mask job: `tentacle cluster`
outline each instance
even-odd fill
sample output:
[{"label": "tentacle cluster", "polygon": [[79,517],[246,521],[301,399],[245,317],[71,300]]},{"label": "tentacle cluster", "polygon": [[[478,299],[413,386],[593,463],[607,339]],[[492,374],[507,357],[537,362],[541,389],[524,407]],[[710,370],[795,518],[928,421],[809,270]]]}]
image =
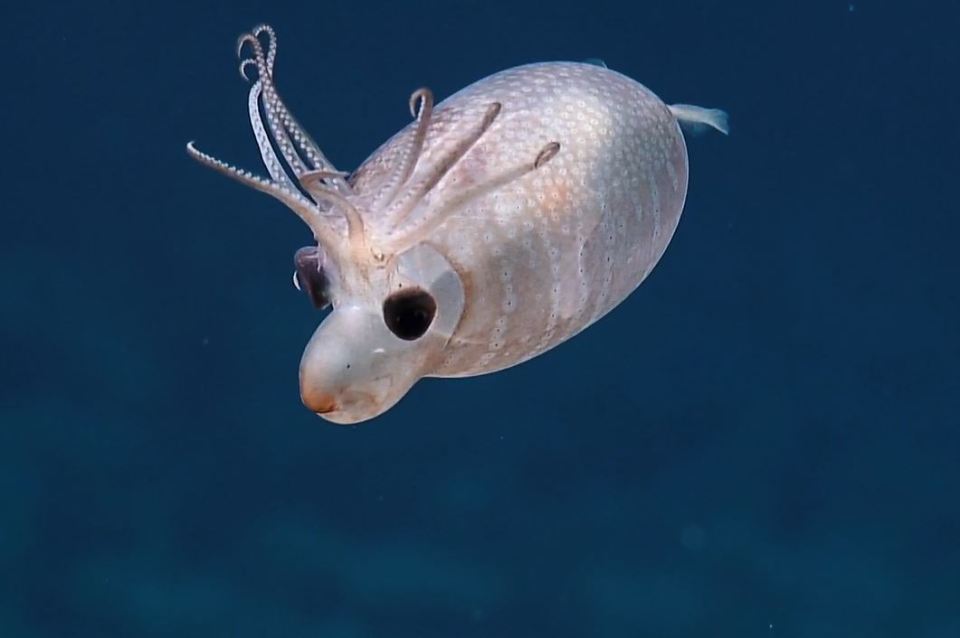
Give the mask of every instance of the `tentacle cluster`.
[{"label": "tentacle cluster", "polygon": [[[191,142],[187,151],[198,161],[247,185],[275,197],[293,209],[311,228],[319,241],[335,253],[342,242],[339,232],[327,211],[331,207],[346,219],[349,243],[358,248],[364,241],[362,217],[346,197],[351,192],[344,173],[336,170],[288,109],[277,93],[272,77],[277,51],[276,33],[269,25],[260,25],[238,39],[237,52],[241,60],[239,68],[242,77],[250,82],[249,70],[256,69],[256,78],[252,83],[248,98],[248,114],[261,157],[271,179],[259,178],[199,151]],[[247,46],[253,57],[242,58]],[[266,51],[260,39],[265,34],[267,40]]]},{"label": "tentacle cluster", "polygon": [[[246,45],[250,45],[254,57],[240,60],[240,73],[248,82],[247,69],[252,66],[256,68],[259,81],[262,85],[262,106],[272,135],[284,158],[297,178],[302,181],[302,177],[312,172],[323,173],[322,183],[339,191],[350,191],[343,174],[338,172],[299,123],[280,98],[273,80],[273,71],[277,50],[276,32],[268,25],[258,25],[249,33],[238,37],[237,52],[240,57]],[[265,54],[260,38],[267,34],[267,50]]]},{"label": "tentacle cluster", "polygon": [[502,111],[502,103],[492,102],[480,118],[465,134],[458,132],[458,139],[430,166],[424,167],[414,176],[414,171],[418,166],[433,110],[433,95],[426,89],[419,89],[410,97],[411,115],[417,102],[421,105],[417,115],[417,127],[401,157],[400,162],[385,192],[390,193],[378,202],[384,209],[393,251],[400,252],[408,248],[440,225],[452,214],[473,200],[483,196],[545,165],[560,151],[559,142],[551,142],[544,146],[533,159],[489,176],[473,186],[454,193],[431,205],[429,210],[418,211],[418,207],[433,189],[488,131]]},{"label": "tentacle cluster", "polygon": [[[354,258],[360,258],[368,247],[376,261],[383,261],[384,255],[380,248],[371,244],[358,204],[359,196],[354,193],[343,172],[337,171],[281,100],[274,83],[273,74],[277,51],[276,33],[269,25],[260,25],[238,39],[239,72],[245,80],[252,82],[248,98],[248,114],[260,154],[271,179],[262,178],[228,164],[198,150],[192,142],[187,146],[188,153],[201,163],[257,190],[270,194],[291,208],[311,227],[318,241],[334,254],[341,252],[342,232],[334,221],[339,214],[346,222],[347,236]],[[458,136],[445,152],[430,166],[419,166],[433,117],[434,97],[428,88],[420,88],[410,96],[410,111],[416,122],[413,132],[407,138],[396,165],[379,185],[373,198],[363,198],[363,205],[383,213],[386,224],[382,248],[397,253],[411,246],[464,205],[546,164],[560,150],[557,142],[548,143],[533,160],[492,175],[471,187],[447,197],[429,210],[419,211],[418,207],[430,192],[490,128],[502,110],[500,102],[491,103],[477,122]],[[256,69],[256,80],[247,74]],[[243,57],[244,51],[249,49],[251,57]],[[410,218],[417,211],[415,223]],[[266,35],[266,49],[262,39]]]}]

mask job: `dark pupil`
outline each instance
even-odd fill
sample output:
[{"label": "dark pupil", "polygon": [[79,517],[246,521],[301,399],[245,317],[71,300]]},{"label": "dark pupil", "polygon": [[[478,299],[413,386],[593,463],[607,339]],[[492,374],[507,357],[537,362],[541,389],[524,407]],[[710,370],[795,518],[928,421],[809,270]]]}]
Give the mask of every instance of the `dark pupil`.
[{"label": "dark pupil", "polygon": [[325,308],[330,302],[328,294],[328,282],[323,272],[321,262],[321,254],[319,248],[315,246],[308,246],[298,250],[294,257],[296,273],[300,286],[306,293],[315,307],[321,309]]},{"label": "dark pupil", "polygon": [[414,340],[419,338],[427,331],[436,313],[436,303],[432,296],[423,290],[405,290],[393,294],[384,301],[383,308],[384,320],[390,331],[398,337],[405,340]]}]

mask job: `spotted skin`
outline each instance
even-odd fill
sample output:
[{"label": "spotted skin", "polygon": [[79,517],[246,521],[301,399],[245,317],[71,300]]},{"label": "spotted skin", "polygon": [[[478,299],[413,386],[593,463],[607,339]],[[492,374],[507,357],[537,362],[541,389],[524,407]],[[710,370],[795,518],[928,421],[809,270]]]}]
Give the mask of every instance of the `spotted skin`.
[{"label": "spotted skin", "polygon": [[[435,105],[429,89],[418,89],[410,98],[413,121],[387,141],[350,175],[337,171],[283,102],[272,78],[277,51],[274,29],[262,24],[240,38],[241,74],[251,82],[247,112],[269,178],[256,176],[187,145],[189,153],[202,164],[282,201],[312,229],[317,244],[297,252],[297,282],[304,282],[316,306],[333,306],[305,349],[300,368],[301,397],[308,408],[333,422],[352,425],[386,412],[423,376],[462,377],[503,370],[547,351],[592,324],[625,299],[653,270],[676,230],[687,191],[688,163],[681,123],[727,130],[724,112],[687,105],[668,106],[641,84],[602,65],[553,61],[515,67],[484,78]],[[386,316],[416,306],[419,316]]]},{"label": "spotted skin", "polygon": [[[538,355],[581,331],[616,306],[645,279],[663,253],[676,228],[687,190],[687,159],[684,140],[675,117],[661,100],[640,84],[615,71],[586,63],[554,62],[521,66],[492,75],[456,93],[438,106],[423,149],[422,164],[427,167],[457,135],[457,129],[478,120],[489,103],[502,103],[502,114],[478,142],[433,189],[422,205],[423,210],[484,178],[493,167],[508,166],[556,139],[561,150],[546,166],[460,208],[428,238],[445,253],[470,286],[462,321],[433,376],[467,376],[500,370]],[[351,183],[360,195],[368,194],[393,167],[393,159],[413,133],[413,123],[377,150],[355,173]]]}]

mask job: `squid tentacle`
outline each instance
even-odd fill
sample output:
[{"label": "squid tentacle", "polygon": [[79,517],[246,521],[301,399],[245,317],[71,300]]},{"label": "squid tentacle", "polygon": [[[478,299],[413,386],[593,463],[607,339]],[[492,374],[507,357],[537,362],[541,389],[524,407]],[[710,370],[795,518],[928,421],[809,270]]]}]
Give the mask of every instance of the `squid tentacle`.
[{"label": "squid tentacle", "polygon": [[266,56],[266,64],[268,71],[272,74],[277,53],[277,38],[275,30],[268,24],[261,23],[252,29],[252,35],[259,40],[261,34],[266,33],[268,37],[268,48]]},{"label": "squid tentacle", "polygon": [[555,141],[547,144],[540,150],[533,161],[518,165],[491,176],[439,202],[435,208],[404,235],[395,249],[400,252],[408,248],[440,225],[454,213],[470,202],[494,191],[544,166],[558,154],[561,145]]},{"label": "squid tentacle", "polygon": [[433,188],[450,170],[465,155],[490,127],[501,111],[502,105],[498,102],[493,102],[487,108],[480,122],[461,139],[450,148],[434,165],[427,169],[426,174],[407,191],[402,198],[398,199],[390,206],[388,217],[392,222],[394,230],[413,212],[416,207]]},{"label": "squid tentacle", "polygon": [[274,182],[290,188],[294,187],[293,183],[286,172],[272,145],[269,135],[264,127],[259,110],[259,101],[262,90],[262,81],[258,79],[251,88],[248,99],[248,105],[249,117],[256,141],[259,148],[262,160]]},{"label": "squid tentacle", "polygon": [[[278,94],[273,78],[273,72],[277,51],[277,39],[275,31],[269,25],[261,24],[238,39],[238,55],[242,55],[243,46],[249,44],[253,52],[253,58],[241,61],[241,73],[246,79],[246,68],[252,65],[256,66],[263,85],[262,105],[265,112],[268,125],[284,157],[299,180],[302,173],[314,170],[336,171],[334,167],[292,114]],[[329,186],[344,192],[350,192],[350,187],[343,177],[330,178]],[[267,48],[265,53],[260,37],[267,34]],[[322,184],[316,183],[315,188]]]},{"label": "squid tentacle", "polygon": [[[199,162],[247,186],[272,196],[291,208],[312,230],[317,240],[334,255],[344,251],[341,219],[346,220],[347,234],[351,246],[364,245],[362,216],[349,199],[351,194],[344,173],[335,170],[292,117],[279,97],[273,83],[273,73],[277,49],[275,32],[268,25],[260,25],[248,33],[241,35],[237,42],[237,54],[242,56],[244,48],[249,45],[253,56],[240,60],[239,70],[242,76],[252,83],[248,97],[248,114],[259,151],[271,179],[261,177],[222,161],[200,150],[191,141],[187,146],[188,154]],[[257,77],[254,82],[247,74],[251,66],[257,69]],[[336,214],[328,214],[321,205],[331,205]],[[269,38],[265,48],[259,37],[265,32]],[[345,193],[335,189],[339,183],[347,187]],[[298,151],[307,156],[305,163]]]},{"label": "squid tentacle", "polygon": [[379,194],[373,204],[374,209],[388,208],[393,202],[399,191],[412,175],[419,161],[427,133],[431,124],[434,104],[434,97],[432,92],[429,88],[423,87],[413,92],[409,99],[409,105],[411,116],[415,118],[416,127],[408,139],[406,146],[401,152],[398,165],[381,189]]},{"label": "squid tentacle", "polygon": [[188,154],[200,163],[224,175],[249,187],[272,196],[283,203],[296,213],[312,230],[317,240],[332,252],[337,252],[341,242],[339,234],[328,218],[323,215],[314,203],[308,200],[295,188],[291,185],[280,184],[253,174],[214,157],[198,149],[192,141],[186,145]]},{"label": "squid tentacle", "polygon": [[[324,187],[317,189],[309,190],[315,198],[333,205],[335,209],[342,213],[347,222],[348,240],[356,255],[359,255],[366,244],[366,238],[361,214],[348,197],[332,189]],[[307,183],[314,179],[328,178],[338,173],[331,174],[321,171],[315,171],[300,180],[302,184]]]},{"label": "squid tentacle", "polygon": [[[260,94],[260,103],[264,109],[268,126],[275,142],[294,174],[297,178],[308,170],[298,153],[283,124],[277,109],[276,104],[281,101],[277,93],[272,80],[272,68],[268,63],[260,40],[252,32],[241,36],[238,41],[238,50],[242,51],[243,45],[249,44],[253,51],[254,57],[252,61],[256,66],[259,76],[258,80],[262,87]],[[245,68],[245,64],[241,62],[241,69]],[[275,46],[271,44],[271,50]]]},{"label": "squid tentacle", "polygon": [[[359,246],[363,241],[363,224],[361,215],[350,201],[331,186],[339,180],[345,183],[344,174],[334,170],[324,158],[320,160],[317,155],[304,150],[304,145],[295,141],[304,139],[299,126],[291,125],[292,119],[275,89],[272,74],[277,52],[276,37],[272,28],[262,24],[250,32],[239,37],[237,48],[240,55],[247,44],[252,49],[253,57],[241,60],[240,72],[245,78],[247,67],[256,66],[258,78],[251,88],[248,99],[249,116],[263,161],[274,181],[288,190],[298,190],[274,150],[276,146],[299,185],[317,205],[332,204],[347,220],[348,238],[352,245]],[[269,38],[266,53],[259,36],[266,32]],[[265,128],[260,113],[261,106],[266,120]],[[303,152],[313,169],[300,157]],[[288,133],[294,131],[294,140]]]}]

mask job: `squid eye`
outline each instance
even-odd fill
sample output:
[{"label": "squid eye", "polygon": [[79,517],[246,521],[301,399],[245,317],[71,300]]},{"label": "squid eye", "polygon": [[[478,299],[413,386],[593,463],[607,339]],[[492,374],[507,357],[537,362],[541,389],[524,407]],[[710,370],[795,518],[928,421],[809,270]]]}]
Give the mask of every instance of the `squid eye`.
[{"label": "squid eye", "polygon": [[294,284],[298,289],[306,292],[308,297],[316,308],[322,309],[330,304],[329,291],[329,283],[323,271],[323,256],[319,248],[315,246],[308,246],[300,249],[295,253],[294,259],[295,265]]},{"label": "squid eye", "polygon": [[415,340],[423,336],[431,324],[436,314],[436,302],[430,294],[420,289],[409,289],[397,292],[391,295],[384,301],[383,308],[384,321],[390,331],[399,338],[410,341]]}]

